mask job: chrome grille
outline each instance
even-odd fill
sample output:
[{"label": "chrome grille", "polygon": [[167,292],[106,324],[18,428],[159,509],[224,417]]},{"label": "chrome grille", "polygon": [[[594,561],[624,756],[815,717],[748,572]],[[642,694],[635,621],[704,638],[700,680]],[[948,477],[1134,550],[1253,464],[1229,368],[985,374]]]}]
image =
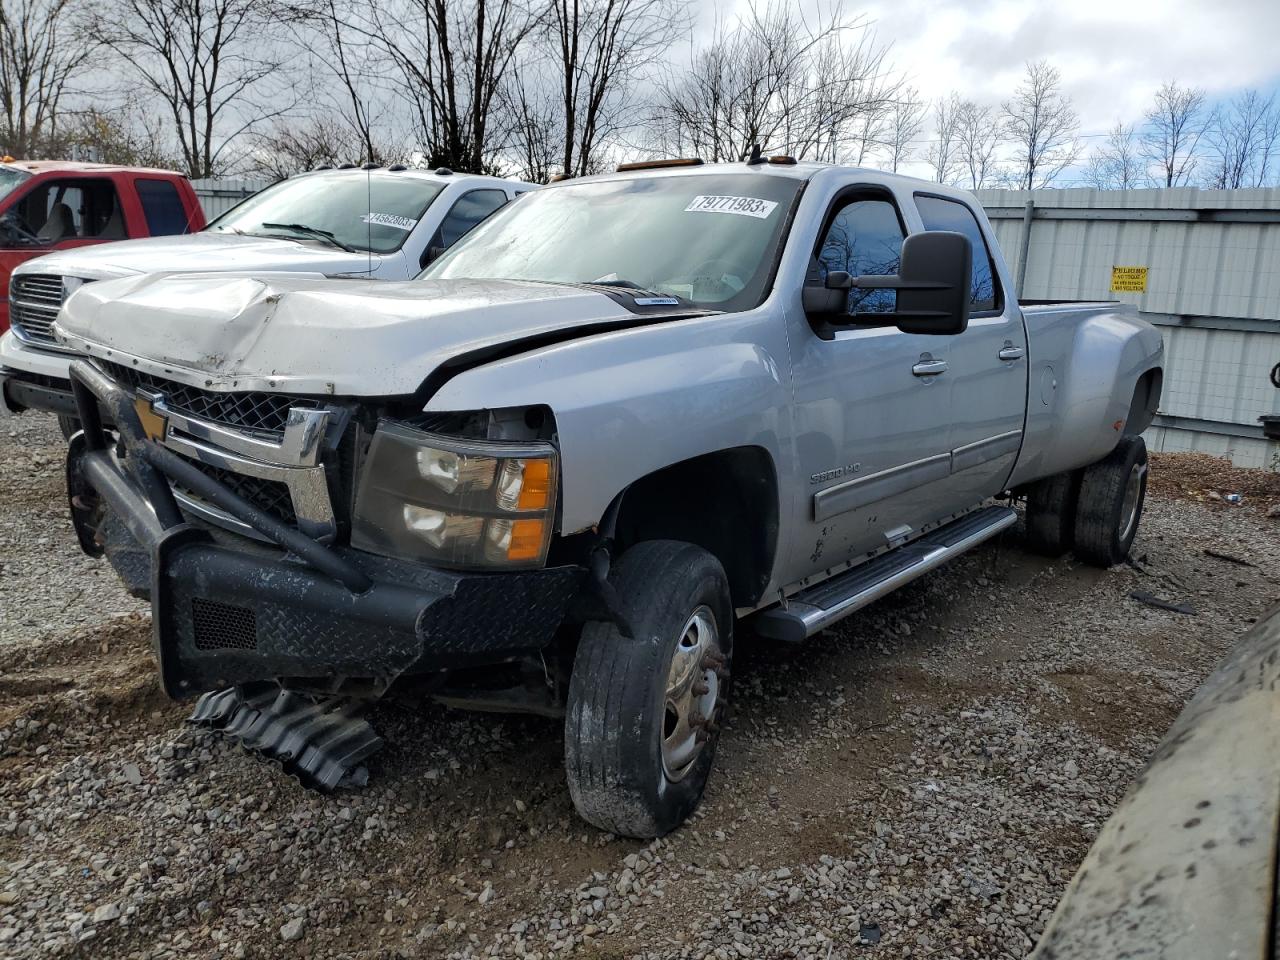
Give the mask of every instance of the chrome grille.
[{"label": "chrome grille", "polygon": [[10,286],[10,324],[21,338],[50,343],[55,343],[51,327],[57,316],[64,299],[63,281],[61,276],[33,274],[14,276]]},{"label": "chrome grille", "polygon": [[[189,458],[189,463],[206,475],[220,482],[230,490],[287,525],[296,526],[297,518],[289,488],[285,483],[251,476]],[[187,491],[187,496],[199,499],[198,495]]]},{"label": "chrome grille", "polygon": [[214,392],[193,387],[174,381],[154,376],[121,364],[105,363],[108,374],[118,382],[133,390],[140,388],[162,393],[168,407],[193,417],[278,440],[283,435],[290,407],[321,408],[323,403],[291,396],[265,392]]}]

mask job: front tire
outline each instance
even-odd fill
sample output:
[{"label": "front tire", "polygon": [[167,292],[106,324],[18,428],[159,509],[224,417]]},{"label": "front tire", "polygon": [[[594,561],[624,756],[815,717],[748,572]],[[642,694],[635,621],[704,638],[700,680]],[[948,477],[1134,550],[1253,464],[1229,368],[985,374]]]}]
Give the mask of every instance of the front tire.
[{"label": "front tire", "polygon": [[1104,568],[1117,564],[1127,557],[1136,535],[1145,501],[1148,469],[1148,459],[1144,441],[1138,436],[1125,436],[1107,457],[1084,469],[1081,482],[1075,527],[1075,555],[1084,562]]},{"label": "front tire", "polygon": [[67,415],[58,415],[57,419],[60,431],[65,439],[69,441],[74,434],[81,429],[79,418]]},{"label": "front tire", "polygon": [[648,839],[669,833],[691,813],[701,798],[712,766],[728,686],[733,614],[726,576],[717,558],[695,545],[673,541],[646,541],[629,548],[618,561],[609,576],[621,600],[622,613],[635,636],[629,639],[612,623],[590,623],[584,628],[569,685],[565,733],[566,769],[570,794],[581,817],[599,828],[623,836]]}]

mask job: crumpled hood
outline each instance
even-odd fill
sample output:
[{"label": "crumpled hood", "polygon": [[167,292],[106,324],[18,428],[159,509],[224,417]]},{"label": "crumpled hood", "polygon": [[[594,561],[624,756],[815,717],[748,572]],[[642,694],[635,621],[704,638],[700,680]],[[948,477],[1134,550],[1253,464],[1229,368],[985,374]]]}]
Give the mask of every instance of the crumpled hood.
[{"label": "crumpled hood", "polygon": [[69,297],[54,328],[61,340],[80,353],[135,365],[149,373],[203,387],[346,396],[387,396],[413,393],[433,370],[450,358],[584,326],[640,320],[604,294],[571,286],[508,280],[418,280],[392,283],[363,280],[335,280],[299,275],[280,275],[268,278],[206,274],[150,275],[86,284]]},{"label": "crumpled hood", "polygon": [[168,272],[313,272],[318,274],[367,273],[378,265],[381,258],[363,253],[351,253],[319,243],[205,231],[188,235],[145,238],[85,246],[52,253],[22,265],[17,272],[52,274],[95,280],[109,279],[159,271]]}]

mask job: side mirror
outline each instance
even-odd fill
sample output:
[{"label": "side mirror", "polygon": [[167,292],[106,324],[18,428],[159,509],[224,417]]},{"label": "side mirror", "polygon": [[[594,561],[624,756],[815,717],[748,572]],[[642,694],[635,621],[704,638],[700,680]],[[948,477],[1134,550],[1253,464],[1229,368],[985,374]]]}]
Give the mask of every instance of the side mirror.
[{"label": "side mirror", "polygon": [[420,260],[420,266],[424,268],[429,265],[445,253],[447,248],[443,246],[429,245],[423,254]]},{"label": "side mirror", "polygon": [[[899,273],[895,275],[853,277],[842,271],[831,271],[822,283],[807,282],[801,297],[806,313],[820,317],[834,325],[893,325],[908,333],[939,335],[956,335],[966,331],[969,317],[972,264],[972,245],[964,234],[944,231],[930,231],[907,236],[902,245]],[[892,289],[897,291],[897,310],[888,313],[846,314],[847,290],[852,289]]]}]

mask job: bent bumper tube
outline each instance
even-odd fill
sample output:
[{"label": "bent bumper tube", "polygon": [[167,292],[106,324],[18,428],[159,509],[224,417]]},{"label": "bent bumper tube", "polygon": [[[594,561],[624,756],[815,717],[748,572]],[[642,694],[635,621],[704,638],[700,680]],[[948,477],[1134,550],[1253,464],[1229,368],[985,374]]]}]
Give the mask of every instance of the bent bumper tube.
[{"label": "bent bumper tube", "polygon": [[[86,435],[71,451],[77,472],[104,502],[111,521],[100,527],[110,560],[133,591],[151,598],[153,648],[166,694],[176,699],[255,680],[361,680],[383,687],[401,675],[508,660],[546,645],[553,638],[585,575],[581,567],[560,567],[521,573],[463,574],[317,543],[289,528],[265,529],[255,507],[201,474],[201,481],[219,486],[220,505],[282,544],[283,550],[226,546],[214,541],[208,532],[185,521],[161,472],[180,474],[184,486],[190,478],[168,458],[180,459],[147,439],[126,394],[94,368],[74,362],[71,375]],[[98,418],[98,401],[116,418],[127,450],[123,462],[108,446]]]}]

